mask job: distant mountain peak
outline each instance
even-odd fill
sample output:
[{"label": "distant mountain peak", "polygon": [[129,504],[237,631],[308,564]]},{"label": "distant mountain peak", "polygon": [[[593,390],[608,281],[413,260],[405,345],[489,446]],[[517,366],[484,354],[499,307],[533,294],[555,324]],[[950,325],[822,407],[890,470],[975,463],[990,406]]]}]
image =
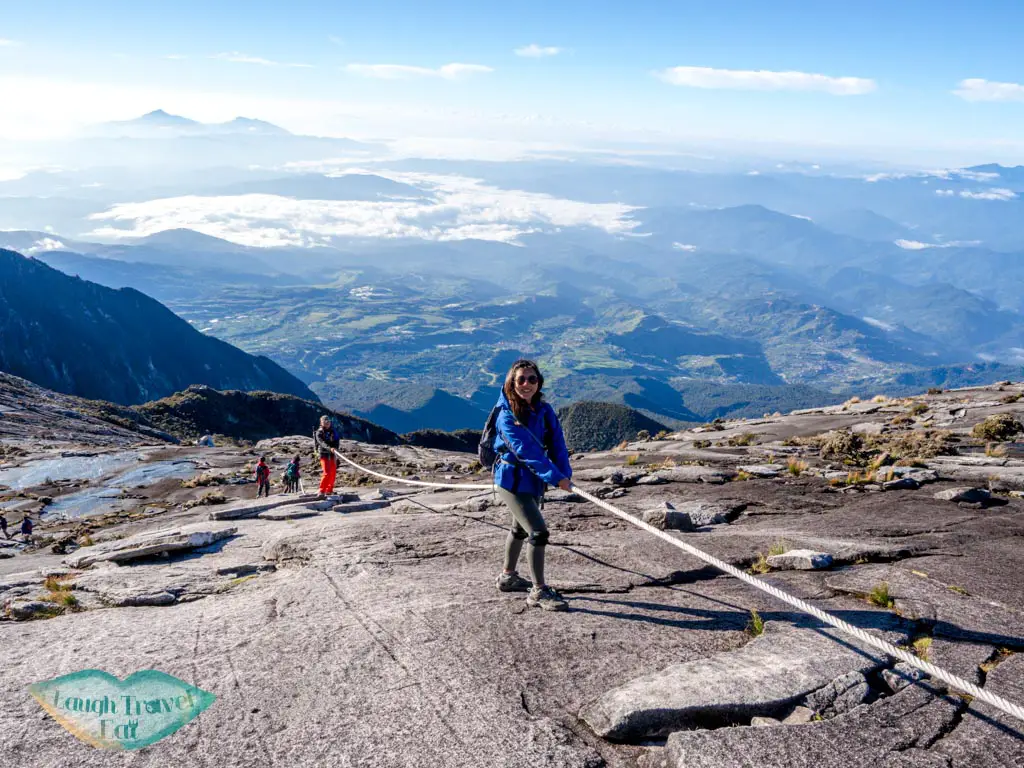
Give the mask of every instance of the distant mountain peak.
[{"label": "distant mountain peak", "polygon": [[143,115],[135,120],[141,122],[180,125],[198,125],[197,121],[177,115],[169,113],[161,109],[157,109]]}]

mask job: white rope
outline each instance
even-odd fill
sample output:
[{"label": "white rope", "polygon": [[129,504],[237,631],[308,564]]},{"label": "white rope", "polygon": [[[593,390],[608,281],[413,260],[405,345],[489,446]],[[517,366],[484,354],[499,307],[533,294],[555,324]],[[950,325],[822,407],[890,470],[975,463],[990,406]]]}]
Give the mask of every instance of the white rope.
[{"label": "white rope", "polygon": [[[968,694],[1024,721],[1024,708],[928,662],[909,652],[883,640],[765,582],[621,510],[572,484],[571,489],[588,501],[724,572],[756,588],[892,657],[904,662],[946,683],[953,688]],[[490,489],[490,485],[428,483],[389,476],[362,467],[339,452],[335,451],[339,458],[366,473],[397,482],[429,487],[459,489]]]},{"label": "white rope", "polygon": [[336,456],[349,464],[363,472],[383,479],[406,484],[424,487],[453,489],[464,490],[492,490],[493,484],[484,485],[474,484],[446,484],[417,481],[391,476],[374,471],[361,466],[347,457],[336,449],[332,449]]}]

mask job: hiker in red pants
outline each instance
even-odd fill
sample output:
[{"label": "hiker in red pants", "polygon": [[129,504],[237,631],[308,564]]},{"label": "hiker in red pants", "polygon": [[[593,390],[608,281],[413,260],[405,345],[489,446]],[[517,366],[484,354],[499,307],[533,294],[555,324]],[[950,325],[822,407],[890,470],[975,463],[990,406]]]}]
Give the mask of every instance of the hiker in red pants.
[{"label": "hiker in red pants", "polygon": [[320,420],[320,426],[314,435],[314,446],[319,458],[323,472],[319,488],[319,496],[324,497],[333,493],[337,469],[337,460],[333,452],[339,447],[339,439],[332,425],[331,420],[327,415],[323,415]]},{"label": "hiker in red pants", "polygon": [[265,460],[265,456],[260,456],[259,460],[255,468],[255,478],[258,484],[257,499],[261,496],[269,497],[270,485],[270,469]]}]

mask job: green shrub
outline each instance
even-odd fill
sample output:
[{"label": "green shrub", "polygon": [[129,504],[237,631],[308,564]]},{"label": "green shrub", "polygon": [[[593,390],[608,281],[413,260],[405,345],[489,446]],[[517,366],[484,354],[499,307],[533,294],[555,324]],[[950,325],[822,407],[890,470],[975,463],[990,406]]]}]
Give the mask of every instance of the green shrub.
[{"label": "green shrub", "polygon": [[1024,427],[1011,413],[1001,413],[990,416],[972,428],[972,436],[978,439],[996,442],[1003,442],[1011,440],[1014,436],[1024,431]]},{"label": "green shrub", "polygon": [[760,636],[764,631],[764,622],[757,610],[751,608],[750,615],[750,619],[747,626],[748,633],[755,637]]},{"label": "green shrub", "polygon": [[890,609],[894,606],[894,601],[889,589],[888,583],[883,581],[876,585],[868,595],[869,602],[880,607]]}]

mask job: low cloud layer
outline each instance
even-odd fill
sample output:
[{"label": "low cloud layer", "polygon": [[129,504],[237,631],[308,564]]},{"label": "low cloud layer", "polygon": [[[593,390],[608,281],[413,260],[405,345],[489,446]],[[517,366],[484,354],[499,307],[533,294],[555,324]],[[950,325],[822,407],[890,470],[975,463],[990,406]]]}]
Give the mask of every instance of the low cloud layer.
[{"label": "low cloud layer", "polygon": [[754,90],[769,91],[811,91],[824,92],[836,95],[861,95],[875,91],[877,86],[874,80],[857,77],[833,77],[819,74],[794,71],[738,70],[682,66],[670,68],[656,72],[656,76],[671,85],[709,89]]},{"label": "low cloud layer", "polygon": [[255,246],[311,246],[330,244],[336,238],[415,238],[438,241],[473,239],[513,242],[522,235],[568,227],[592,227],[613,234],[627,234],[638,224],[627,216],[635,208],[617,203],[594,204],[562,199],[543,194],[499,189],[465,177],[407,173],[386,173],[388,178],[417,186],[431,195],[419,200],[354,201],[304,200],[265,194],[222,196],[185,196],[118,205],[90,217],[98,226],[91,236],[106,239],[147,236],[167,229],[186,228],[241,244]]},{"label": "low cloud layer", "polygon": [[439,78],[449,80],[461,79],[474,74],[483,74],[492,72],[493,68],[483,65],[459,63],[455,62],[447,64],[435,69],[423,67],[397,64],[366,64],[354,63],[346,66],[346,71],[360,76],[391,80],[423,78]]}]

